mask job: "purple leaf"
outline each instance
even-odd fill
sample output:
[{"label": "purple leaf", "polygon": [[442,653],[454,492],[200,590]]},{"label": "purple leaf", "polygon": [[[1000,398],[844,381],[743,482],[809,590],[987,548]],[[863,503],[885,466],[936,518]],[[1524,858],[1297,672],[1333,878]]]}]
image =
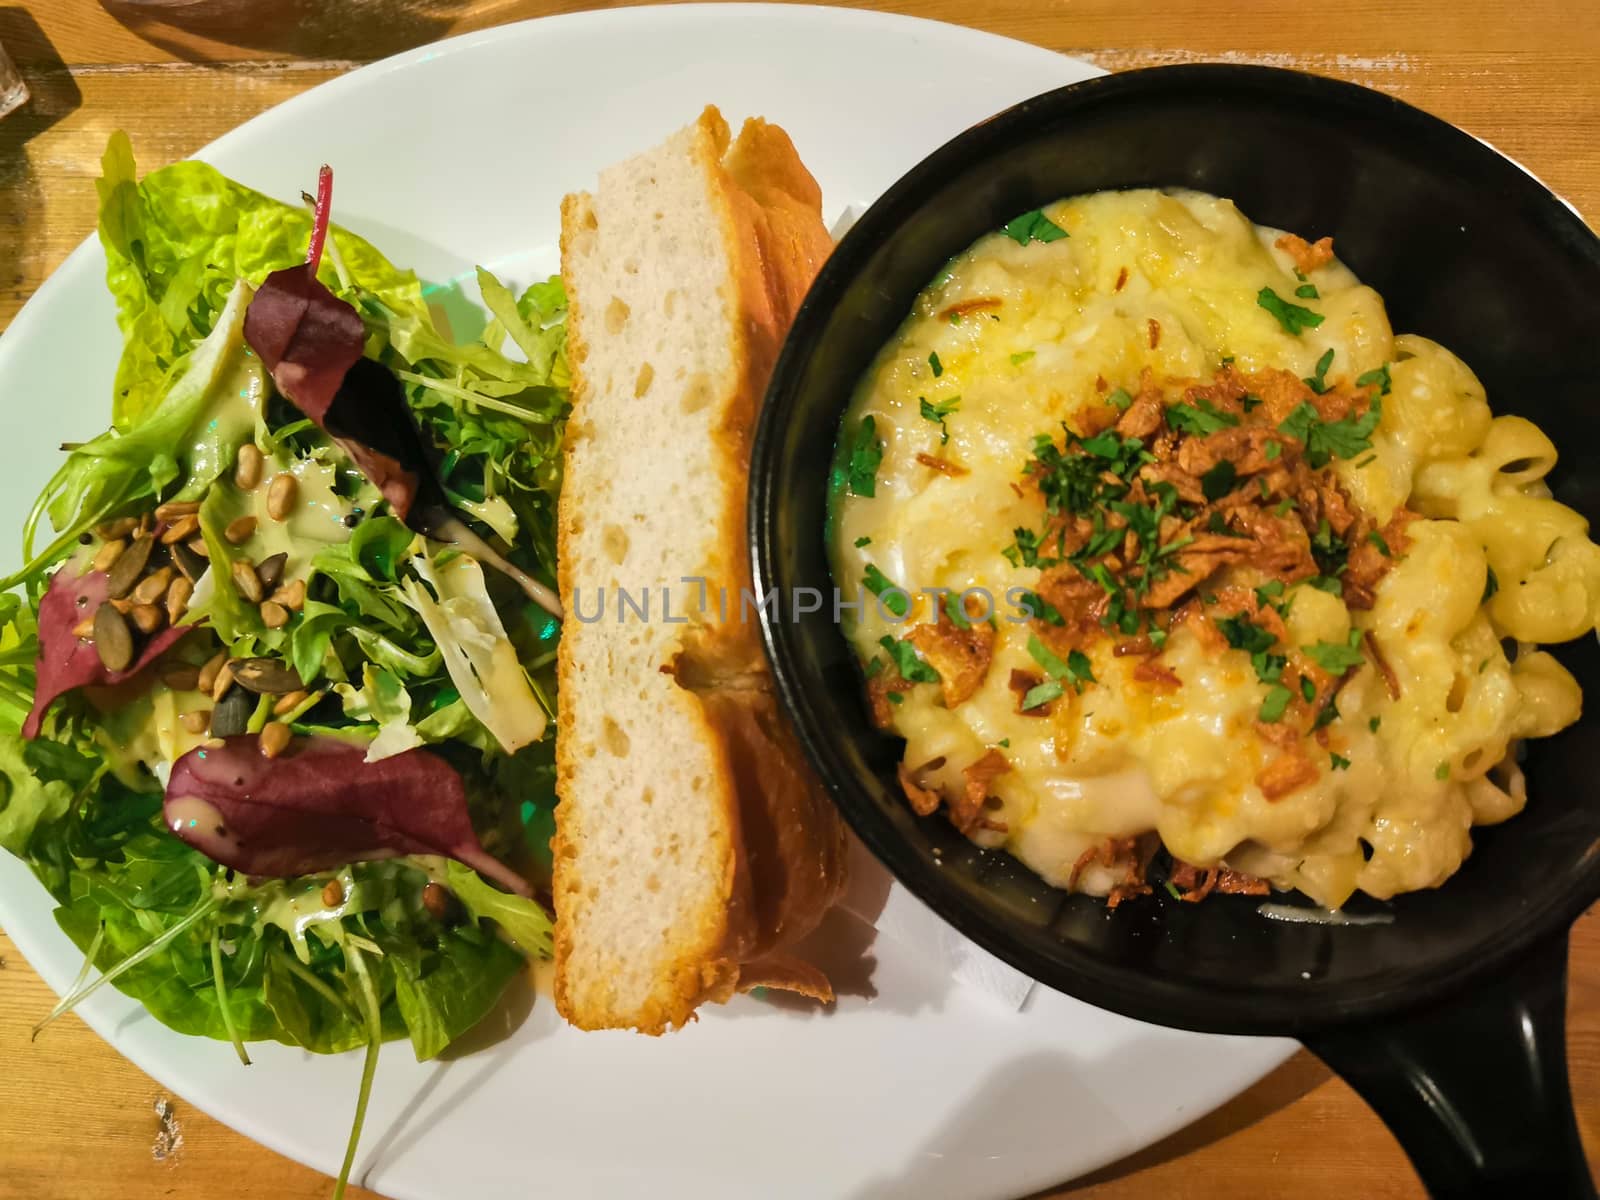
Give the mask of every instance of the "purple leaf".
[{"label": "purple leaf", "polygon": [[454,859],[522,896],[532,895],[528,883],[484,850],[471,826],[463,783],[454,768],[436,754],[415,749],[368,764],[363,746],[328,737],[297,738],[275,759],[262,755],[255,735],[236,735],[217,747],[201,747],[182,756],[173,766],[165,794],[164,815],[172,833],[214,861],[252,876],[294,876],[339,868],[349,863],[412,854],[434,854]]},{"label": "purple leaf", "polygon": [[56,571],[41,601],[38,616],[39,653],[36,663],[37,681],[33,705],[22,727],[22,736],[28,740],[36,736],[48,706],[62,694],[90,684],[117,685],[135,676],[190,630],[187,626],[167,627],[149,638],[135,660],[123,671],[111,672],[104,666],[92,642],[79,639],[72,631],[85,619],[91,617],[108,597],[108,573],[94,570],[76,576],[70,564]]}]

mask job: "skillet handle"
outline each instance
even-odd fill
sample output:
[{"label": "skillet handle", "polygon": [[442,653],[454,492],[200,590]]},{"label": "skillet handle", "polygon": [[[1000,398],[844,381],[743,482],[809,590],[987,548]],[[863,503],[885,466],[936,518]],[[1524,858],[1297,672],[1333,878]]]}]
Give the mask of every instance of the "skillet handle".
[{"label": "skillet handle", "polygon": [[1567,929],[1562,928],[1472,990],[1433,1006],[1373,1024],[1362,1023],[1309,1036],[1305,1045],[1355,1088],[1396,1135],[1434,1200],[1501,1200],[1514,1196],[1594,1200],[1596,1192],[1579,1136],[1569,1088],[1565,1048]]}]

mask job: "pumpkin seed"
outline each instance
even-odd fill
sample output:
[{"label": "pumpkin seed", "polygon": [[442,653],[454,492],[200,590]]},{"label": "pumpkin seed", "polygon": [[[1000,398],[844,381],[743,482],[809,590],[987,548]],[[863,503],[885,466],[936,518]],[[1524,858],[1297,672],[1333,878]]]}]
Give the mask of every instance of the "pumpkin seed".
[{"label": "pumpkin seed", "polygon": [[282,695],[303,690],[305,685],[294,670],[271,658],[261,657],[232,660],[230,665],[235,679],[241,686],[257,694]]},{"label": "pumpkin seed", "polygon": [[126,669],[133,660],[133,637],[127,621],[110,603],[102,603],[95,612],[93,629],[95,649],[104,666],[111,672],[119,672]]},{"label": "pumpkin seed", "polygon": [[247,732],[248,723],[256,708],[256,700],[250,693],[241,688],[233,687],[215,704],[210,717],[210,730],[214,737],[227,737]]},{"label": "pumpkin seed", "polygon": [[279,552],[263,560],[256,566],[256,573],[264,590],[270,591],[276,587],[281,578],[286,564],[287,556],[286,552]]},{"label": "pumpkin seed", "polygon": [[129,593],[142,576],[149,561],[154,542],[148,535],[136,538],[118,558],[110,570],[108,581],[108,593],[111,598],[120,599]]},{"label": "pumpkin seed", "polygon": [[171,546],[170,552],[173,563],[186,579],[192,583],[198,580],[208,567],[207,560],[192,549],[190,545],[181,543]]}]

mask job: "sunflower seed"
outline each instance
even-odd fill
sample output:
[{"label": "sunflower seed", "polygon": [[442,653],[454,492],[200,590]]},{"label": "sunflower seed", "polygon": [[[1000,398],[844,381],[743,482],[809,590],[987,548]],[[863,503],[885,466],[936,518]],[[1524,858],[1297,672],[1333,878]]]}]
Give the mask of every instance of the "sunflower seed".
[{"label": "sunflower seed", "polygon": [[98,571],[109,571],[126,548],[126,542],[120,538],[107,541],[95,555],[92,561],[92,569]]},{"label": "sunflower seed", "polygon": [[245,733],[256,706],[256,699],[243,689],[234,687],[217,703],[210,714],[210,730],[214,737],[225,737]]},{"label": "sunflower seed", "polygon": [[230,566],[231,577],[239,595],[251,604],[258,604],[263,597],[262,585],[254,567],[246,561],[236,559]]}]

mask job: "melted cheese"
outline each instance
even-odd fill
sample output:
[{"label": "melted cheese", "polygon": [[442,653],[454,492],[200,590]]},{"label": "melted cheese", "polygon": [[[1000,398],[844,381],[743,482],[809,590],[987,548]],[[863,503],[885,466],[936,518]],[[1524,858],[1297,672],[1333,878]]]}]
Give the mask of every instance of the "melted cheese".
[{"label": "melted cheese", "polygon": [[[928,288],[862,381],[842,427],[844,445],[871,415],[884,452],[872,496],[839,495],[833,509],[833,566],[842,591],[855,597],[871,567],[916,597],[902,620],[868,596],[844,626],[865,665],[878,655],[879,640],[934,618],[926,588],[981,589],[994,602],[995,655],[976,694],[950,710],[933,683],[909,686],[894,709],[894,731],[906,739],[905,761],[924,786],[957,795],[965,768],[997,746],[1012,766],[989,785],[992,823],[976,840],[1008,849],[1054,885],[1068,886],[1084,853],[1106,839],[1156,831],[1174,856],[1200,867],[1228,863],[1337,908],[1357,887],[1379,897],[1443,882],[1468,854],[1474,811],[1506,817],[1522,803],[1486,778],[1519,733],[1517,678],[1481,605],[1486,569],[1481,536],[1452,521],[1417,521],[1413,551],[1382,582],[1375,610],[1352,615],[1335,595],[1291,588],[1290,633],[1298,642],[1341,641],[1352,627],[1375,630],[1403,687],[1395,701],[1370,662],[1345,683],[1326,747],[1308,743],[1317,778],[1274,801],[1263,796],[1255,777],[1280,750],[1255,730],[1265,688],[1242,651],[1208,649],[1188,627],[1175,628],[1159,661],[1183,681],[1175,690],[1132,680],[1137,659],[1113,657],[1110,638],[1086,646],[1095,681],[1078,695],[1069,687],[1048,716],[1021,713],[1008,681],[1014,668],[1038,673],[1016,597],[1041,575],[1000,555],[1018,526],[1037,526],[1038,508],[1014,488],[1039,433],[1059,436],[1062,421],[1116,387],[1136,393],[1141,370],[1163,377],[1211,377],[1229,355],[1244,370],[1284,369],[1309,377],[1326,351],[1334,351],[1330,380],[1392,364],[1402,401],[1387,407],[1370,453],[1335,466],[1353,501],[1382,523],[1409,495],[1418,469],[1488,428],[1463,363],[1422,339],[1408,339],[1401,362],[1381,298],[1336,261],[1309,273],[1317,297],[1296,297],[1300,281],[1274,230],[1257,228],[1228,201],[1190,192],[1145,190],[1074,197],[1044,210],[1070,237],[1021,245],[999,232],[981,239]],[[1264,287],[1324,315],[1321,325],[1291,336],[1257,299]],[[1105,892],[1113,878],[1091,868],[1075,881],[1080,890]],[[918,454],[957,463],[960,475],[931,470]],[[923,415],[924,402],[947,411],[942,424]],[[1576,701],[1560,701],[1561,719],[1576,718]]]}]

